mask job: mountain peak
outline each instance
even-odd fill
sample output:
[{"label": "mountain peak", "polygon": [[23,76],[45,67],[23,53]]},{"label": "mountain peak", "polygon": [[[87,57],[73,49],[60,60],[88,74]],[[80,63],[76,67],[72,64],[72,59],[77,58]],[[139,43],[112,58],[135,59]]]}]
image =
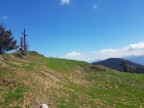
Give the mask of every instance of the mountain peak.
[{"label": "mountain peak", "polygon": [[144,66],[133,62],[125,59],[119,58],[108,58],[108,59],[101,61],[92,63],[92,64],[97,65],[103,65],[111,68],[119,71],[123,71],[135,73],[144,73]]}]

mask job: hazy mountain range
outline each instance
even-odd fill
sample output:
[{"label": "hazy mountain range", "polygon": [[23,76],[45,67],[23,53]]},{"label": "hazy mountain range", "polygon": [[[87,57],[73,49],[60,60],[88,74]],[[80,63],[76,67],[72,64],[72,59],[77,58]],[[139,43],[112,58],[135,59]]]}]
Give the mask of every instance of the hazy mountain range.
[{"label": "hazy mountain range", "polygon": [[135,56],[131,55],[133,56],[121,57],[124,59],[129,60],[136,63],[143,65],[144,65],[144,55],[136,56]]},{"label": "hazy mountain range", "polygon": [[116,70],[125,72],[138,73],[144,73],[144,66],[133,62],[125,59],[117,58],[111,58],[101,61],[97,62],[93,62],[92,64],[97,65],[101,65],[109,67]]}]

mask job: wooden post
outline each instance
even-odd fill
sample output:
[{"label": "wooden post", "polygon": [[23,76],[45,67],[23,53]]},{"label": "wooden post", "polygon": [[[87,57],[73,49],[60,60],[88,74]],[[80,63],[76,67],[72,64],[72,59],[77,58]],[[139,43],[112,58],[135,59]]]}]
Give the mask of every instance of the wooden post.
[{"label": "wooden post", "polygon": [[27,49],[26,42],[26,37],[25,28],[23,33],[22,31],[22,33],[24,37],[24,47],[25,53],[27,53]]}]

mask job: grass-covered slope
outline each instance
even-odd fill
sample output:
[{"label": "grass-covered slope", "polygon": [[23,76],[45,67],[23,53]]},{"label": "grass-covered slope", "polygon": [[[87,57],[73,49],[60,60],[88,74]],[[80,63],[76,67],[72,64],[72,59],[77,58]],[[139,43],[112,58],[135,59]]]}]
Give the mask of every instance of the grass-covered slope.
[{"label": "grass-covered slope", "polygon": [[49,104],[50,108],[144,108],[144,75],[140,74],[121,73],[105,67],[99,66],[93,66],[85,62],[76,61],[63,59],[53,58],[47,58],[40,55],[35,52],[30,52],[28,56],[25,57],[17,54],[8,54],[0,55],[0,108],[37,108],[40,103],[44,103]]}]

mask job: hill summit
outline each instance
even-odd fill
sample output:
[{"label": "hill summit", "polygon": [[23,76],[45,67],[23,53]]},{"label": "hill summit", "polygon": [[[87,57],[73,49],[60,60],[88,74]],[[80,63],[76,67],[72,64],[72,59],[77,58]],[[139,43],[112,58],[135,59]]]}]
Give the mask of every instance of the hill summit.
[{"label": "hill summit", "polygon": [[121,73],[115,70],[102,66],[95,66],[85,62],[80,61],[70,60],[55,58],[48,58],[33,51],[28,53],[28,56],[24,56],[18,53],[6,54],[0,55],[0,108],[37,108],[42,103],[48,104],[52,108],[92,108],[115,107],[134,107],[132,108],[144,107],[144,100],[143,96],[144,92],[144,74],[139,74]]}]

